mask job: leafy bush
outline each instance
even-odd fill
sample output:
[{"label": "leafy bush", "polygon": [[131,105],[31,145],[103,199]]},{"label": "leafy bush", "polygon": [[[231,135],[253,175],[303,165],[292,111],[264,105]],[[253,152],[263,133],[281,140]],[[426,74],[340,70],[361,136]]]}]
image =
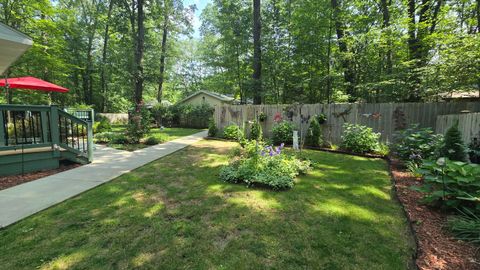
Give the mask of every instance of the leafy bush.
[{"label": "leafy bush", "polygon": [[238,140],[238,141],[242,140],[244,136],[243,132],[240,128],[240,127],[234,124],[224,127],[223,136],[225,139],[234,140]]},{"label": "leafy bush", "polygon": [[108,132],[112,130],[112,127],[110,122],[108,118],[102,116],[98,116],[96,123],[95,121],[93,127],[93,132],[96,133]]},{"label": "leafy bush", "polygon": [[394,135],[395,141],[393,148],[394,153],[401,159],[405,161],[414,162],[413,166],[420,165],[423,159],[435,159],[439,157],[439,152],[443,142],[443,136],[435,134],[431,128],[419,128],[418,125],[413,125],[408,128],[399,132]]},{"label": "leafy bush", "polygon": [[152,108],[152,114],[156,122],[169,127],[178,127],[201,128],[207,128],[210,120],[212,119],[214,108],[205,103],[200,105],[178,104],[170,106],[166,106],[159,104]]},{"label": "leafy bush", "polygon": [[458,161],[451,161],[446,158],[441,158],[436,161],[424,161],[423,165],[416,171],[424,177],[424,186],[412,188],[415,190],[425,193],[424,200],[428,203],[437,203],[448,208],[455,208],[462,206],[480,209],[480,165],[474,164],[470,164]]},{"label": "leafy bush", "polygon": [[263,112],[261,112],[258,116],[258,120],[261,122],[265,122],[267,118],[267,115]]},{"label": "leafy bush", "polygon": [[131,141],[129,137],[128,137],[124,134],[119,133],[115,133],[115,134],[111,140],[110,143],[113,144],[127,144],[131,143]]},{"label": "leafy bush", "polygon": [[327,120],[327,116],[323,113],[322,113],[317,116],[316,117],[317,120],[320,125],[324,124],[324,122],[325,124]]},{"label": "leafy bush", "polygon": [[145,145],[156,145],[162,142],[162,140],[161,139],[154,136],[150,136],[146,138],[144,142]]},{"label": "leafy bush", "polygon": [[457,216],[448,219],[448,224],[450,229],[457,239],[468,242],[471,242],[475,244],[480,245],[480,216],[472,211],[468,209],[459,210],[460,214]]},{"label": "leafy bush", "polygon": [[306,173],[310,167],[310,161],[302,161],[293,156],[287,155],[281,151],[283,146],[278,147],[264,146],[255,142],[248,142],[240,156],[236,158],[228,165],[223,167],[220,172],[220,177],[223,181],[235,183],[243,182],[249,186],[256,185],[267,186],[275,190],[292,188],[294,184],[294,178],[301,173]]},{"label": "leafy bush", "polygon": [[388,156],[389,152],[390,154],[390,149],[388,145],[383,143],[379,143],[377,150],[376,149],[375,153],[383,156]]},{"label": "leafy bush", "polygon": [[212,118],[209,122],[208,132],[208,136],[211,137],[215,137],[217,135],[218,131],[218,129],[213,119]]},{"label": "leafy bush", "polygon": [[274,125],[272,129],[272,140],[274,144],[278,145],[282,143],[291,144],[293,143],[293,132],[294,128],[292,123],[286,121],[282,121]]},{"label": "leafy bush", "polygon": [[115,137],[116,133],[112,132],[103,132],[99,133],[96,133],[94,136],[94,141],[97,143],[110,143],[113,138]]},{"label": "leafy bush", "polygon": [[317,117],[315,117],[311,120],[310,124],[309,128],[308,128],[305,141],[306,145],[311,146],[319,147],[323,144],[321,127],[317,119]]},{"label": "leafy bush", "polygon": [[136,109],[135,111],[131,113],[129,121],[126,132],[129,139],[134,143],[138,143],[145,135],[149,133],[150,129],[150,122],[151,116],[149,111],[145,107],[140,105]]},{"label": "leafy bush", "polygon": [[480,162],[480,141],[476,138],[475,137],[469,146],[469,157],[471,161],[471,162],[479,164]]},{"label": "leafy bush", "polygon": [[462,135],[458,128],[458,120],[455,124],[448,129],[445,135],[444,146],[441,151],[442,156],[449,158],[451,160],[462,161],[466,161],[467,157],[467,153],[462,137]]},{"label": "leafy bush", "polygon": [[263,136],[263,134],[261,126],[257,121],[253,121],[252,125],[251,126],[249,137],[250,140],[261,140]]},{"label": "leafy bush", "polygon": [[342,136],[342,143],[341,147],[347,150],[357,153],[371,153],[376,151],[379,147],[379,143],[380,133],[374,133],[371,128],[365,126],[346,123],[344,125],[344,132]]}]

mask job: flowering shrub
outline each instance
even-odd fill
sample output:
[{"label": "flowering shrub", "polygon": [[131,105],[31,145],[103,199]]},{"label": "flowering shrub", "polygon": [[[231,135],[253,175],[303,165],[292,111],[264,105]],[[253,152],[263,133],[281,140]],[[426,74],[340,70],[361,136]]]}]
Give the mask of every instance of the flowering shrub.
[{"label": "flowering shrub", "polygon": [[322,145],[323,144],[322,135],[322,131],[319,123],[317,117],[313,117],[313,118],[310,123],[310,125],[307,131],[305,142],[307,146],[313,146],[317,147]]},{"label": "flowering shrub", "polygon": [[223,167],[220,172],[220,177],[223,181],[235,183],[243,182],[249,186],[256,185],[267,186],[275,190],[292,188],[294,184],[294,178],[298,175],[307,172],[310,167],[310,162],[300,160],[294,156],[283,153],[283,144],[277,147],[269,146],[265,146],[260,143],[253,141],[249,141],[245,146],[244,150],[239,153],[229,165]]},{"label": "flowering shrub", "polygon": [[379,148],[380,144],[379,143],[380,133],[374,133],[372,129],[368,127],[360,125],[345,123],[344,126],[344,132],[342,136],[342,148],[353,152],[360,153],[369,153],[376,152]]}]

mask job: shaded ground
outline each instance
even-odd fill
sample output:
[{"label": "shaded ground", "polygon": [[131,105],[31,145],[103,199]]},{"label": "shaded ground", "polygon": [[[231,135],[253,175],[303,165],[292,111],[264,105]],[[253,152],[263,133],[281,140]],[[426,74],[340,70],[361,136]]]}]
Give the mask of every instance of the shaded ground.
[{"label": "shaded ground", "polygon": [[45,177],[64,171],[72,169],[81,166],[81,164],[70,162],[61,162],[59,169],[48,170],[23,174],[23,175],[0,176],[0,190],[15,186],[20,184],[32,181]]},{"label": "shaded ground", "polygon": [[450,235],[446,228],[447,222],[447,214],[423,204],[421,204],[422,194],[410,189],[411,186],[417,186],[421,184],[421,179],[414,178],[411,173],[405,171],[398,161],[393,161],[391,168],[397,190],[398,197],[403,204],[411,222],[416,234],[418,243],[418,257],[416,261],[417,266],[422,270],[433,269],[439,269],[444,270],[448,269],[455,270],[460,269],[465,270],[472,269],[480,269],[480,253],[473,245],[457,240]]},{"label": "shaded ground", "polygon": [[[161,143],[173,140],[182,137],[191,135],[197,133],[201,131],[201,129],[179,128],[166,128],[162,129],[158,128],[152,128],[150,132],[146,137],[150,137],[151,136],[156,137],[159,141]],[[142,143],[137,144],[109,144],[107,145],[116,149],[129,151],[133,151],[144,148],[150,146]],[[126,125],[114,125],[112,128],[112,132],[123,133],[123,135],[126,131]]]},{"label": "shaded ground", "polygon": [[218,168],[229,160],[227,154],[235,143],[212,141],[203,141],[124,175],[113,181],[24,220],[0,231],[0,269],[130,269],[134,268],[153,269],[389,269],[407,269],[410,265],[413,248],[401,208],[391,196],[391,183],[386,163],[382,160],[321,152],[306,151],[307,155],[316,162],[314,170],[309,175],[300,177],[292,190],[281,192],[247,188],[242,185],[219,182]]}]

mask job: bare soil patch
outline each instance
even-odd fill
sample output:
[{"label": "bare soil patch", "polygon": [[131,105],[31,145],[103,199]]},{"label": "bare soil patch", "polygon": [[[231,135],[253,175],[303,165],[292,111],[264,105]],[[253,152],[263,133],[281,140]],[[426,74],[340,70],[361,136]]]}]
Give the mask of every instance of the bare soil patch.
[{"label": "bare soil patch", "polygon": [[17,185],[36,180],[45,177],[75,168],[81,166],[81,164],[74,163],[70,162],[61,162],[59,168],[51,170],[39,171],[38,172],[26,173],[22,175],[0,176],[0,190],[6,189]]}]

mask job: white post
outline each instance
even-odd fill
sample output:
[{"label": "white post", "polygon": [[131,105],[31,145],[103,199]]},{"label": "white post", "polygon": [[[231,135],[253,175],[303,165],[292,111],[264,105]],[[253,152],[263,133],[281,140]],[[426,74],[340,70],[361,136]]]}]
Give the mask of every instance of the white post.
[{"label": "white post", "polygon": [[293,149],[295,150],[299,150],[299,142],[298,131],[294,130],[296,131],[293,131]]}]

